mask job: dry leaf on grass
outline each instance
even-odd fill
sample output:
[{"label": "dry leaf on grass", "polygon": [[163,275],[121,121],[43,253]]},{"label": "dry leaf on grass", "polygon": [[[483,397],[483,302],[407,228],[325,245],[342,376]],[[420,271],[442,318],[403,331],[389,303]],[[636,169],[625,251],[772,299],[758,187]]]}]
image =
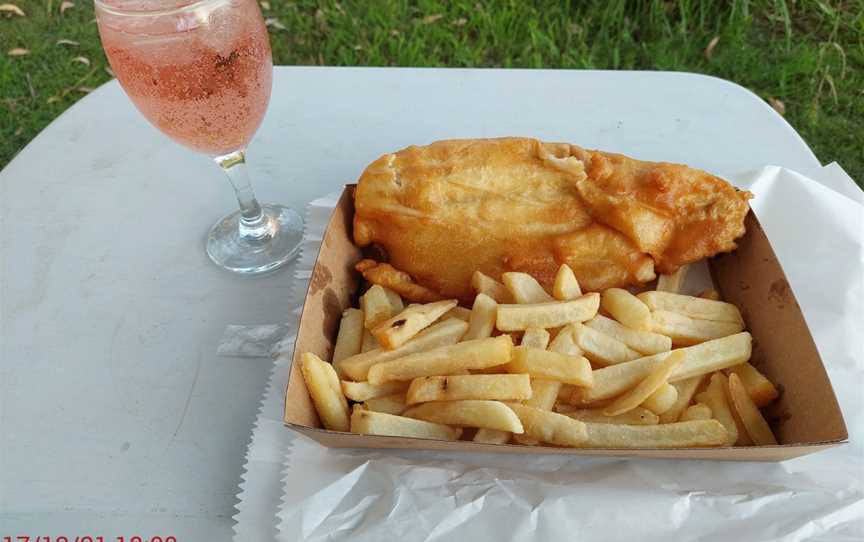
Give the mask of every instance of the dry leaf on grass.
[{"label": "dry leaf on grass", "polygon": [[267,27],[272,27],[281,30],[285,30],[287,27],[276,18],[268,18],[264,20]]},{"label": "dry leaf on grass", "polygon": [[74,8],[75,6],[74,2],[68,1],[63,1],[60,5],[59,10],[61,14],[62,15],[67,9]]},{"label": "dry leaf on grass", "polygon": [[30,51],[28,49],[20,48],[13,48],[7,52],[8,56],[25,56],[30,54]]},{"label": "dry leaf on grass", "polygon": [[450,23],[454,26],[460,27],[465,25],[469,21],[465,18],[460,18],[455,20]]},{"label": "dry leaf on grass", "polygon": [[83,64],[89,67],[91,63],[89,59],[89,58],[83,56],[79,56],[72,59],[71,58],[71,62],[75,62]]},{"label": "dry leaf on grass", "polygon": [[772,97],[768,99],[768,101],[772,108],[776,111],[781,115],[785,115],[786,110],[784,102],[778,99]]},{"label": "dry leaf on grass", "polygon": [[706,59],[710,60],[712,59],[714,50],[719,42],[719,36],[714,36],[710,41],[704,51],[704,56],[705,54]]},{"label": "dry leaf on grass", "polygon": [[116,77],[112,69],[108,66],[107,65],[104,69],[107,74],[113,78]]},{"label": "dry leaf on grass", "polygon": [[77,91],[83,93],[89,93],[94,91],[95,89],[91,87],[81,86],[80,86],[76,88]]},{"label": "dry leaf on grass", "polygon": [[329,28],[326,19],[326,15],[324,11],[320,8],[315,11],[314,18],[318,27],[319,31],[323,32],[327,32]]},{"label": "dry leaf on grass", "polygon": [[55,45],[59,45],[78,46],[79,42],[73,40],[65,39],[60,39],[56,41]]},{"label": "dry leaf on grass", "polygon": [[261,1],[259,3],[262,9],[266,11],[271,9],[270,3],[266,1]]},{"label": "dry leaf on grass", "polygon": [[0,12],[6,13],[10,16],[14,15],[21,16],[26,16],[24,11],[15,4],[6,3],[4,4],[0,4]]},{"label": "dry leaf on grass", "polygon": [[445,16],[442,14],[434,14],[425,16],[421,19],[421,23],[424,24],[433,24]]}]

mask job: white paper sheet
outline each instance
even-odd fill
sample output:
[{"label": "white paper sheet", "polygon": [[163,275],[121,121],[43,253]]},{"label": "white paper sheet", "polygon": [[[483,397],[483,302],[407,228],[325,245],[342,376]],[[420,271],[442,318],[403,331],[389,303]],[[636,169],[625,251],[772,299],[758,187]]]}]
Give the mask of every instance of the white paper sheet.
[{"label": "white paper sheet", "polygon": [[[279,468],[268,464],[269,473],[282,469],[283,501],[278,508],[278,540],[450,540],[634,540],[864,540],[864,413],[864,342],[859,335],[864,323],[864,207],[854,184],[839,167],[832,165],[809,175],[824,185],[787,170],[772,168],[732,179],[734,183],[758,193],[753,205],[785,270],[823,357],[849,427],[850,445],[778,464],[511,456],[487,454],[442,454],[433,452],[332,450],[283,429],[279,444],[287,451]],[[241,493],[236,540],[264,540],[270,537],[251,536],[249,507],[258,506],[262,523],[270,530],[274,523],[264,516],[273,510],[273,502],[254,504]],[[326,201],[336,204],[333,196],[310,207],[308,257],[326,222]],[[272,493],[273,480],[254,475],[254,464],[246,471],[244,493]],[[252,451],[266,442],[253,436]]]},{"label": "white paper sheet", "polygon": [[[304,237],[296,268],[292,299],[286,301],[286,312],[290,317],[284,339],[270,347],[269,326],[254,326],[261,330],[243,328],[243,335],[255,338],[264,336],[266,345],[275,357],[274,366],[263,397],[248,449],[236,508],[234,541],[262,542],[275,539],[277,532],[277,513],[282,499],[285,462],[296,434],[285,428],[282,422],[284,390],[286,389],[294,340],[302,302],[327,222],[340,194],[336,193],[313,201],[307,208]],[[219,346],[229,343],[236,349],[247,349],[251,346],[244,340],[240,340],[234,330],[227,330]],[[253,340],[253,346],[259,341]]]}]

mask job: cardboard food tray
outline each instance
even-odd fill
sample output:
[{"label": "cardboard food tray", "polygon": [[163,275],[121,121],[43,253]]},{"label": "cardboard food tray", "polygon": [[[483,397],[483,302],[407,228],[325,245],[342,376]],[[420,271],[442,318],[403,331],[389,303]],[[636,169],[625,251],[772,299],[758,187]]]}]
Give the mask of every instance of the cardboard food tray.
[{"label": "cardboard food tray", "polygon": [[439,450],[463,452],[485,452],[728,460],[747,461],[780,461],[830,448],[847,441],[848,435],[835,395],[805,320],[766,235],[752,211],[746,217],[747,234],[738,241],[737,251],[709,259],[709,266],[714,283],[724,299],[738,306],[754,339],[751,362],[780,389],[781,397],[764,411],[780,444],[776,446],[662,449],[586,449],[536,446],[480,444],[468,441],[441,441],[412,438],[363,435],[323,429],[308,393],[300,369],[299,356],[304,352],[312,352],[324,359],[330,359],[343,309],[356,305],[360,275],[352,268],[361,257],[361,251],[353,244],[351,232],[354,186],[346,186],[327,227],[309,285],[300,322],[285,399],[284,422],[287,426],[326,446],[342,448],[389,448]]}]

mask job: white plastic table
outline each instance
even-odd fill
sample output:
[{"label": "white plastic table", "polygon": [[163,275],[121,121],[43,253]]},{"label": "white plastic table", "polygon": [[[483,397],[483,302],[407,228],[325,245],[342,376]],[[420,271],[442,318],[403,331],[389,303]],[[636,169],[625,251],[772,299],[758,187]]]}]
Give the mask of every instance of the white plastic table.
[{"label": "white plastic table", "polygon": [[[271,361],[267,358],[217,357],[216,345],[226,325],[283,322],[292,268],[261,278],[240,278],[218,270],[207,260],[202,242],[209,225],[236,205],[229,186],[209,159],[176,146],[144,121],[114,81],[88,95],[49,126],[0,173],[0,458],[0,536],[34,535],[173,536],[180,542],[229,539],[244,452]],[[647,159],[685,162],[721,175],[776,164],[806,172],[820,164],[795,131],[757,96],[730,82],[698,75],[650,72],[329,68],[277,67],[269,113],[248,154],[260,199],[302,207],[312,199],[355,180],[365,165],[386,151],[442,138],[524,135],[616,151]]]}]

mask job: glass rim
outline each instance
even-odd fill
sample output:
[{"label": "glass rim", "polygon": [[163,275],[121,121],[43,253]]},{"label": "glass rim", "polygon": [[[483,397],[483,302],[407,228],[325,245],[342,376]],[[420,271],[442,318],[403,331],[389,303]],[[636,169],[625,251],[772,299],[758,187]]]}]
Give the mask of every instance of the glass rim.
[{"label": "glass rim", "polygon": [[171,15],[195,10],[202,7],[209,7],[215,4],[219,4],[230,3],[231,0],[174,0],[174,4],[180,4],[172,7],[157,7],[151,8],[150,5],[157,4],[161,2],[135,2],[134,5],[127,8],[114,5],[105,0],[94,0],[94,5],[97,10],[113,15],[120,16],[148,16]]}]

